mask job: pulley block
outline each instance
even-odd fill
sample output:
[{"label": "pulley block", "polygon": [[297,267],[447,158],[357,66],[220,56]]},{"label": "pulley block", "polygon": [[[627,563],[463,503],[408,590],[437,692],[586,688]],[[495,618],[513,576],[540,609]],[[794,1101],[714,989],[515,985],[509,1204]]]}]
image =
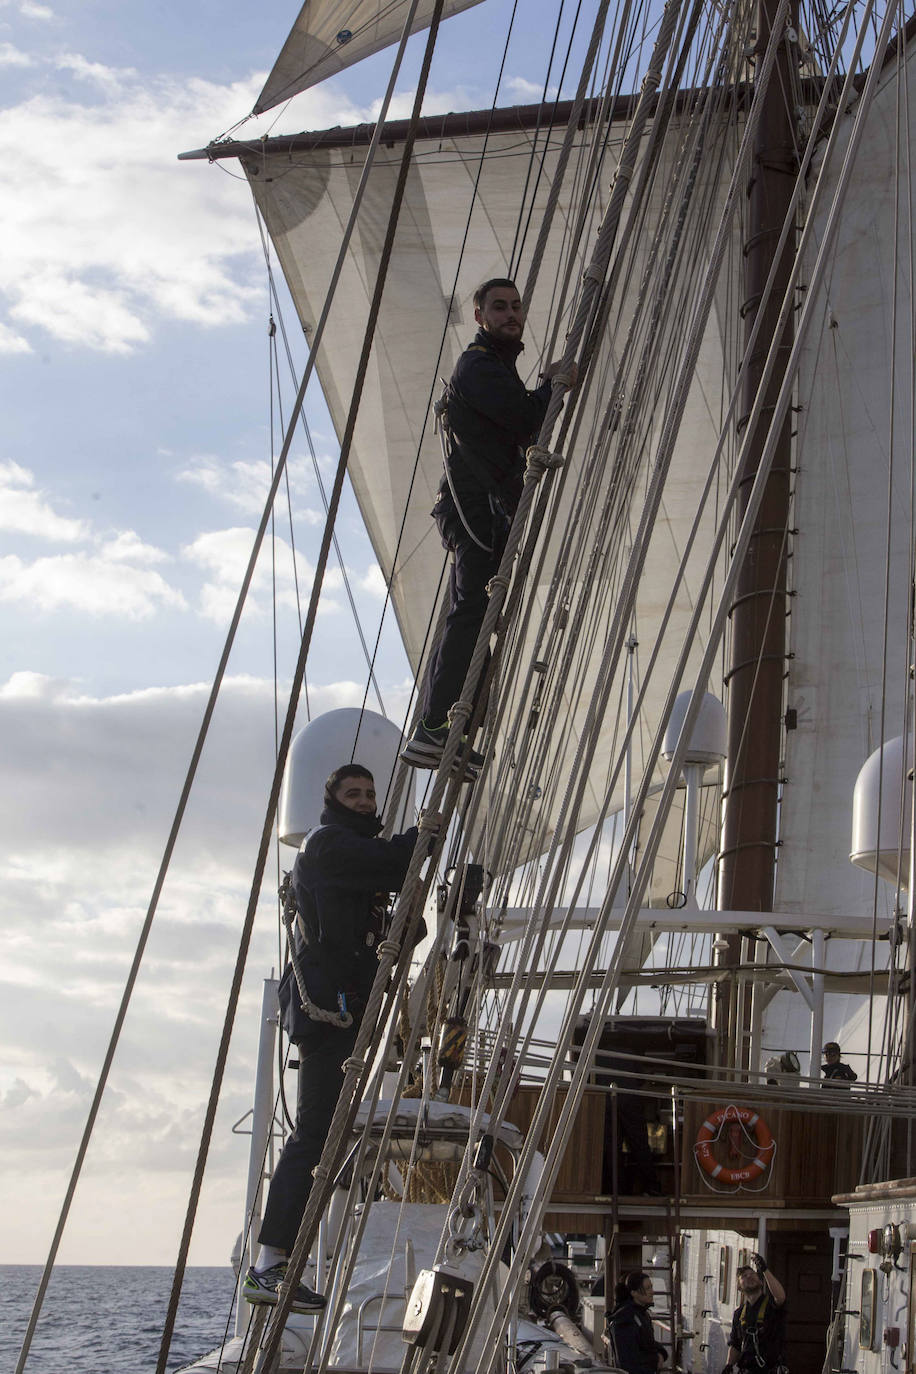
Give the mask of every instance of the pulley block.
[{"label": "pulley block", "polygon": [[424,1269],[418,1274],[406,1306],[402,1330],[403,1339],[410,1344],[421,1347],[428,1353],[453,1354],[464,1331],[470,1309],[474,1286],[471,1280],[442,1264],[437,1264],[431,1269]]}]

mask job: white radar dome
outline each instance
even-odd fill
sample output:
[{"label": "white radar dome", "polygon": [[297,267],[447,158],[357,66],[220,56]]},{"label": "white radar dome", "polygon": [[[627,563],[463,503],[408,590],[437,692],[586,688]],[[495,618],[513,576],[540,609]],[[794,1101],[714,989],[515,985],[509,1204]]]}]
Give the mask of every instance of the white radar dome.
[{"label": "white radar dome", "polygon": [[[704,693],[698,716],[693,728],[688,749],[684,761],[684,765],[697,764],[710,765],[720,763],[726,755],[727,718],[725,709],[720,701],[710,693]],[[687,690],[677,695],[666,731],[663,746],[663,755],[670,761],[673,756],[692,695],[691,691]]]},{"label": "white radar dome", "polygon": [[[859,773],[854,788],[851,854],[852,863],[895,884],[899,880],[906,886],[909,878],[909,840],[912,811],[912,786],[905,774],[913,768],[913,742],[910,738],[906,767],[904,763],[904,744],[902,735],[887,742],[868,758]],[[900,852],[900,836],[903,840],[903,853]],[[901,801],[905,813],[901,821]],[[878,832],[880,815],[880,837]]]},{"label": "white radar dome", "polygon": [[[353,707],[336,709],[315,718],[293,738],[287,760],[280,796],[278,816],[279,835],[282,842],[298,847],[308,832],[319,826],[326,780],[335,769],[351,761],[365,767],[373,775],[381,812],[392,779],[402,741],[400,727],[374,712]],[[398,833],[415,822],[415,780],[411,769],[404,798],[394,829]]]}]

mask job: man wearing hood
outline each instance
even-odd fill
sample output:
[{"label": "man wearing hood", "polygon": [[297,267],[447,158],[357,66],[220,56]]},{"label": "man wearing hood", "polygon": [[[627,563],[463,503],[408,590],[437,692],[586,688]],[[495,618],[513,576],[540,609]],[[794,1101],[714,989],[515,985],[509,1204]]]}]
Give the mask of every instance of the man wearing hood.
[{"label": "man wearing hood", "polygon": [[[523,486],[525,448],[535,441],[552,395],[550,380],[561,364],[553,364],[541,374],[543,380],[536,390],[528,391],[515,368],[523,347],[524,310],[518,291],[510,279],[490,279],[474,292],[474,316],[480,329],[458,360],[448,386],[445,410],[441,418],[444,435],[444,471],[433,513],[444,546],[454,554],[450,576],[450,607],[444,632],[430,663],[424,683],[421,722],[401,755],[411,766],[435,769],[440,762],[449,727],[448,712],[459,696],[487,608],[487,583],[497,573]],[[465,761],[475,770],[483,760],[472,752]],[[568,382],[574,386],[578,376],[574,365]]]},{"label": "man wearing hood", "polygon": [[[294,1033],[299,1052],[298,1094],[295,1129],[288,1138],[272,1176],[259,1237],[260,1251],[243,1284],[243,1295],[249,1303],[275,1305],[312,1186],[312,1171],[320,1159],[344,1077],[343,1063],[352,1053],[378,964],[376,947],[385,930],[390,893],[399,891],[407,872],[418,833],[415,827],[386,841],[378,838],[383,822],[377,813],[374,781],[370,772],[356,763],[337,768],[326,783],[321,825],[309,834],[298,853],[291,876],[297,908],[296,953],[311,1008],[304,1008]],[[321,1310],[326,1299],[300,1284],[291,1310],[299,1312]]]}]

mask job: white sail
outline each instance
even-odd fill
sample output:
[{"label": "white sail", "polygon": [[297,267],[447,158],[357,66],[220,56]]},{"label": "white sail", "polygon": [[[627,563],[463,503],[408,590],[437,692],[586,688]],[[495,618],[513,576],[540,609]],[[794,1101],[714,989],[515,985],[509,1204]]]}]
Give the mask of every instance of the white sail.
[{"label": "white sail", "polygon": [[[411,664],[417,669],[444,566],[444,552],[430,514],[442,470],[440,446],[427,421],[428,404],[476,329],[471,297],[480,280],[505,274],[535,146],[535,131],[503,110],[503,131],[486,133],[485,117],[427,121],[414,153],[350,461],[350,476],[379,562],[390,583],[398,622]],[[362,151],[317,135],[313,145],[243,160],[308,335],[318,317],[362,165]],[[730,333],[735,327],[724,301],[708,322],[664,499],[633,627],[644,663],[648,660],[700,500],[699,474],[709,466],[734,366]],[[343,429],[400,159],[398,144],[381,149],[371,173],[357,232],[347,258],[316,369],[336,428]],[[654,225],[662,223],[667,192],[683,157],[677,130],[661,157],[649,199],[650,217],[631,254],[608,343],[594,368],[600,379],[582,406],[581,445],[570,450],[564,497],[545,556],[522,664],[530,660],[592,434],[604,413],[621,343],[634,310]],[[597,610],[558,699],[550,769],[562,777],[582,750],[582,728],[620,575],[620,558],[589,594]],[[642,711],[633,752],[634,777],[642,772],[642,752],[657,721],[672,665],[682,647],[716,512],[710,508],[701,515],[701,534],[662,643],[657,677]],[[566,239],[574,214],[569,178],[562,192],[538,290],[531,305],[520,371],[533,383],[546,347],[552,295],[567,260]],[[633,482],[632,515],[616,537],[623,558],[632,537],[662,419],[664,397],[644,408]],[[731,136],[723,123],[718,150],[697,178],[696,203],[712,223],[718,216]],[[600,738],[589,766],[589,787],[580,822],[584,827],[598,815],[617,744],[611,727]],[[533,201],[532,223],[540,222],[563,130],[536,145],[545,162]],[[594,218],[603,209],[626,124],[623,118],[610,129],[603,173],[590,210]],[[549,841],[557,800],[536,804],[520,860]],[[688,300],[696,274],[686,257],[671,283],[672,299]],[[599,510],[589,516],[597,538],[607,539]],[[564,594],[572,603],[582,590],[574,572]],[[471,194],[485,146],[486,154],[473,213]],[[530,786],[546,795],[546,777],[530,776]],[[702,631],[692,653],[697,663],[704,647]],[[671,317],[664,326],[673,337],[681,321]],[[583,267],[578,258],[572,262],[573,287]],[[586,230],[581,249],[589,250],[592,231]]]},{"label": "white sail", "polygon": [[[798,724],[787,731],[777,879],[777,910],[843,910],[853,901],[872,908],[876,880],[849,865],[853,786],[869,753],[904,729],[907,676],[906,629],[911,588],[913,420],[910,254],[911,210],[896,168],[911,155],[901,140],[916,114],[911,46],[903,69],[890,63],[868,120],[820,308],[821,324],[805,348],[798,390],[799,469],[795,484],[791,569],[790,663],[787,704]],[[832,192],[839,170],[839,155],[825,171]],[[887,884],[877,883],[882,903],[893,896]]]},{"label": "white sail", "polygon": [[[336,0],[306,0],[254,107],[254,114],[260,114],[388,46],[399,38],[409,10],[409,0],[356,0],[343,4]],[[433,0],[420,0],[411,32],[416,33],[429,26],[434,5]],[[443,18],[478,4],[481,0],[445,0]]]}]

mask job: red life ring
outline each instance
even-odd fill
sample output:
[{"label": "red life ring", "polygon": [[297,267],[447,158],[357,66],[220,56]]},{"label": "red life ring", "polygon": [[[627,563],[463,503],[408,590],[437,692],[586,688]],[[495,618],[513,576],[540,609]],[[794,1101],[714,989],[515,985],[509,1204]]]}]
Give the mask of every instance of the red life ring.
[{"label": "red life ring", "polygon": [[[694,1148],[695,1157],[700,1168],[711,1178],[726,1184],[741,1184],[758,1177],[764,1173],[772,1161],[775,1145],[771,1132],[762,1117],[751,1109],[729,1105],[710,1114],[700,1127]],[[724,1123],[740,1123],[749,1131],[753,1133],[757,1147],[756,1157],[744,1168],[730,1169],[718,1163],[711,1149],[711,1142],[717,1139]]]}]

